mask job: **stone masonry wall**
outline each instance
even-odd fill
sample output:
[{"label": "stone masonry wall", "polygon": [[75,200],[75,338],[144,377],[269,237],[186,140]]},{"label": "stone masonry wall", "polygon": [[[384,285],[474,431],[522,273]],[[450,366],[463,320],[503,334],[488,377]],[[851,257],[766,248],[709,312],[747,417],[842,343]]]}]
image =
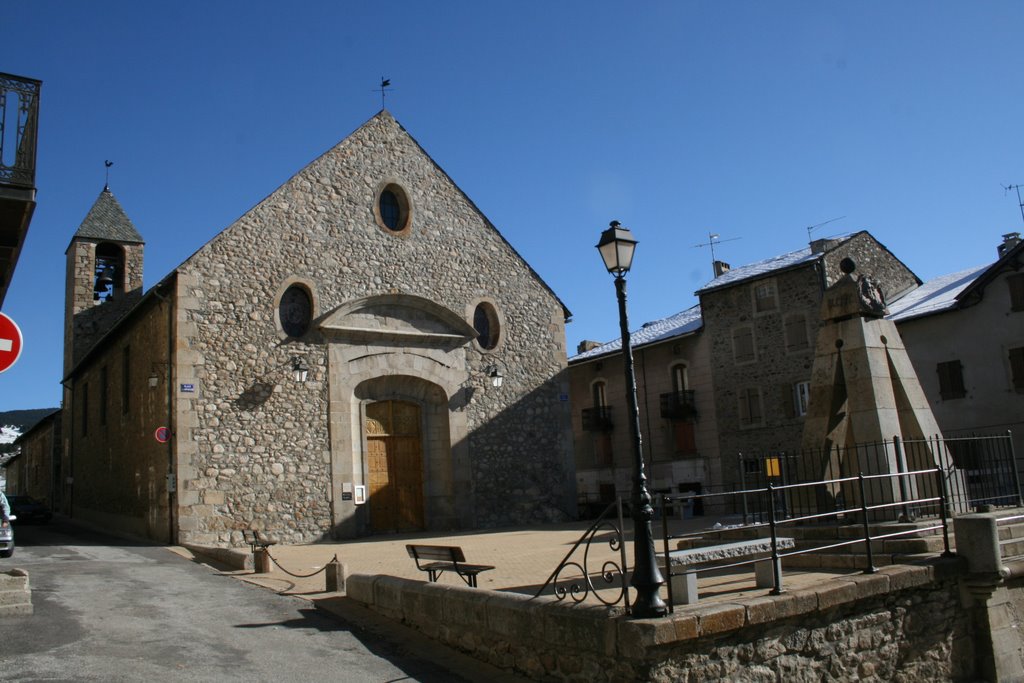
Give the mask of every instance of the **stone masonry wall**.
[{"label": "stone masonry wall", "polygon": [[[887,297],[903,292],[917,282],[912,272],[867,233],[861,232],[842,242],[823,254],[821,261],[774,273],[701,294],[701,303],[706,335],[710,336],[712,369],[724,483],[739,482],[737,455],[796,450],[800,447],[804,418],[796,413],[794,388],[797,383],[810,380],[817,333],[820,326],[820,308],[823,290],[841,277],[839,262],[848,255],[856,261],[858,273],[869,274],[878,281]],[[740,424],[739,393],[748,388],[760,390],[762,421],[749,427]],[[747,362],[737,362],[734,357],[733,330],[745,326],[752,327],[756,358]],[[764,281],[774,283],[779,305],[771,312],[754,312],[753,288]],[[802,349],[788,349],[786,343],[786,321],[797,315],[803,316],[808,342]]]},{"label": "stone masonry wall", "polygon": [[951,560],[923,566],[891,565],[872,575],[843,575],[813,587],[729,603],[706,603],[676,608],[675,613],[661,619],[632,620],[619,609],[562,603],[522,595],[380,576],[351,575],[346,582],[348,596],[378,612],[496,666],[539,680],[562,681],[786,681],[861,680],[915,682],[972,678],[974,672],[973,634],[969,614],[960,608],[958,577],[961,565]]},{"label": "stone masonry wall", "polygon": [[[273,529],[285,541],[311,541],[330,535],[341,502],[330,499],[332,470],[331,431],[350,415],[331,414],[327,346],[337,343],[316,329],[316,323],[349,301],[377,295],[409,294],[438,303],[471,323],[476,303],[492,300],[503,323],[500,344],[490,352],[471,341],[459,354],[457,370],[477,389],[465,407],[449,396],[453,410],[464,410],[472,474],[471,488],[458,493],[471,498],[475,517],[463,523],[483,527],[564,519],[571,506],[571,436],[568,425],[564,320],[561,304],[464,195],[385,111],[297,174],[179,267],[179,381],[194,383],[194,393],[178,396],[180,509],[183,541],[202,544],[241,543],[241,528]],[[300,339],[287,339],[275,318],[279,297],[288,282],[300,282],[313,293],[314,329]],[[378,191],[390,182],[401,186],[410,200],[411,228],[393,233],[378,225],[373,211]],[[501,391],[485,389],[484,368],[494,362],[506,377]],[[290,358],[303,357],[311,369],[307,383],[292,380]]]}]

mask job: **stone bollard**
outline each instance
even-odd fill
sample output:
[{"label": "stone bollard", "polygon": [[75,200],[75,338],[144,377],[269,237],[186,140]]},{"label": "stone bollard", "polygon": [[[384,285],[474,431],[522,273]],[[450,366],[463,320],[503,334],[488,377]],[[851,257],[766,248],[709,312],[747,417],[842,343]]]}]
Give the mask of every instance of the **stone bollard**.
[{"label": "stone bollard", "polygon": [[961,584],[965,594],[965,606],[970,610],[975,631],[974,644],[977,672],[983,680],[998,681],[1022,680],[1021,673],[1024,669],[1022,640],[1018,631],[1011,597],[1004,582],[1011,572],[1003,563],[1000,551],[996,516],[985,512],[958,516],[953,520],[958,554],[967,560],[968,572]]},{"label": "stone bollard", "polygon": [[336,555],[327,565],[325,569],[326,587],[326,592],[344,592],[347,573],[347,568],[345,564],[340,563]]},{"label": "stone bollard", "polygon": [[272,562],[268,550],[265,548],[259,548],[254,551],[254,572],[259,574],[272,573]]},{"label": "stone bollard", "polygon": [[953,519],[954,531],[958,554],[967,560],[970,574],[982,577],[988,577],[997,582],[1008,575],[1009,571],[1002,561],[999,543],[996,517],[991,514],[975,513],[962,515]]}]

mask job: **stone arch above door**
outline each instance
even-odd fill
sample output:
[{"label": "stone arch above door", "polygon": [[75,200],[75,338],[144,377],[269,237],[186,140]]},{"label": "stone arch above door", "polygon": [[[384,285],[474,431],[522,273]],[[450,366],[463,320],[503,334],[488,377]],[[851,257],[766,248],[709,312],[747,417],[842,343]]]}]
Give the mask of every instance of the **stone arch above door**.
[{"label": "stone arch above door", "polygon": [[[379,376],[360,382],[354,389],[351,406],[352,423],[358,423],[358,438],[353,440],[353,454],[354,478],[366,486],[368,495],[372,495],[369,473],[371,456],[380,455],[380,443],[371,443],[378,435],[377,430],[367,429],[367,423],[378,417],[373,406],[392,404],[399,406],[415,406],[415,411],[403,410],[406,416],[415,413],[420,422],[418,431],[406,427],[399,430],[405,438],[416,431],[420,437],[419,452],[422,463],[422,526],[429,529],[445,529],[457,526],[456,513],[456,494],[457,464],[453,452],[453,430],[448,398],[442,387],[420,378],[404,375]],[[357,512],[365,519],[358,520],[363,532],[385,531],[370,521],[371,506]],[[397,443],[393,444],[408,450],[408,444]],[[410,531],[400,525],[395,530]],[[398,515],[407,521],[413,517]]]},{"label": "stone arch above door", "polygon": [[478,334],[470,324],[452,311],[433,301],[412,295],[389,294],[361,298],[341,305],[320,322],[320,329],[331,338],[339,341],[377,346],[427,348],[450,350],[466,345]]}]

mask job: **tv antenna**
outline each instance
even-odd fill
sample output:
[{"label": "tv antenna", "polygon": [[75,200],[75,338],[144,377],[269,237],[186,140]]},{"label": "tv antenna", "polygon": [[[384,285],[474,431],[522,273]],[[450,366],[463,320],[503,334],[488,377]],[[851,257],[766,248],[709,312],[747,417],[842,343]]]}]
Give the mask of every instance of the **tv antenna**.
[{"label": "tv antenna", "polygon": [[713,271],[714,273],[714,264],[716,261],[714,248],[715,244],[723,242],[735,241],[743,238],[735,238],[721,239],[719,234],[708,232],[708,242],[695,245],[693,245],[693,248],[697,248],[710,247],[711,251]]},{"label": "tv antenna", "polygon": [[806,228],[808,236],[808,243],[812,242],[812,235],[813,231],[823,226],[832,222],[846,218],[845,214],[844,216],[837,217],[817,224]]},{"label": "tv antenna", "polygon": [[1024,221],[1024,201],[1021,200],[1021,196],[1020,191],[1021,186],[1022,185],[1018,184],[1003,186],[1004,190],[1004,196],[1009,190],[1013,189],[1016,191],[1018,202],[1021,211],[1022,219]]}]

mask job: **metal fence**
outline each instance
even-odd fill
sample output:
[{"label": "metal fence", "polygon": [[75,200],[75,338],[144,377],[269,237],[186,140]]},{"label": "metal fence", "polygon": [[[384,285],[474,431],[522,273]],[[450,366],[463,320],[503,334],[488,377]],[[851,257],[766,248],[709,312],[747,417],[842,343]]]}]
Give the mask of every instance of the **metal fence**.
[{"label": "metal fence", "polygon": [[[949,497],[950,513],[964,513],[986,506],[1017,506],[1022,504],[1020,481],[1015,462],[1011,434],[954,438],[936,437],[918,440],[894,440],[843,447],[808,449],[796,452],[768,452],[739,455],[737,490],[763,489],[770,485],[777,488],[812,482],[831,482],[776,491],[776,512],[784,518],[817,513],[835,512],[860,507],[862,494],[872,504],[898,503],[885,513],[877,512],[873,521],[938,515],[936,507],[909,503],[911,499],[932,498],[938,495],[936,480],[930,476],[920,475],[870,479],[863,493],[848,480],[860,474],[901,474],[938,468],[942,473]],[[734,513],[743,515],[744,523],[767,521],[768,506],[762,497],[738,496],[733,499]]]},{"label": "metal fence", "polygon": [[[674,578],[689,575],[694,577],[703,572],[718,571],[770,562],[771,577],[765,581],[758,580],[758,586],[770,589],[770,593],[777,595],[783,591],[782,559],[809,553],[823,553],[845,547],[858,546],[863,550],[863,573],[877,572],[871,542],[940,531],[943,539],[943,556],[951,556],[948,522],[949,499],[945,484],[946,472],[938,468],[897,473],[866,475],[776,485],[769,482],[765,487],[717,494],[704,494],[698,497],[706,500],[718,497],[736,497],[758,501],[766,516],[759,528],[768,531],[764,536],[766,550],[749,559],[700,565],[680,565],[675,556],[689,551],[673,550],[672,542],[684,539],[703,540],[707,531],[671,535],[664,510],[670,505],[691,498],[686,496],[660,496],[658,502],[662,512],[662,566],[666,583],[670,611],[678,603]],[[791,548],[793,539],[784,537],[786,527],[812,523],[847,524],[852,521],[858,523],[861,533],[856,537],[837,538],[827,543],[784,550],[781,541],[786,540]],[[816,500],[821,489],[830,491],[852,489],[858,492],[857,506],[836,510],[803,511],[799,514],[786,514],[785,501]],[[907,528],[871,525],[873,520],[890,518],[895,510],[932,510],[937,519],[929,525],[911,525]],[[868,492],[872,488],[888,491],[911,489],[911,482],[916,482],[916,494],[897,500],[872,500]],[[728,546],[718,545],[710,549],[724,549]]]}]

